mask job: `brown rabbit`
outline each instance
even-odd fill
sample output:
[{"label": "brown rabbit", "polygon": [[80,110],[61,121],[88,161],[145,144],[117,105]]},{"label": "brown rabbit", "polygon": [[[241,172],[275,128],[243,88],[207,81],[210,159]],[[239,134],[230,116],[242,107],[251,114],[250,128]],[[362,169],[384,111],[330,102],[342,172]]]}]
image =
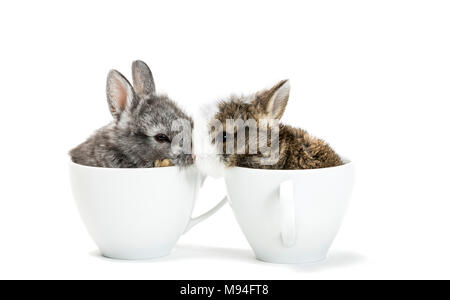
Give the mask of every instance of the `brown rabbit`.
[{"label": "brown rabbit", "polygon": [[[209,126],[208,130],[196,127],[201,131],[206,138],[201,138],[202,133],[197,132],[195,127],[194,131],[195,145],[197,157],[197,165],[207,173],[213,176],[223,174],[220,168],[233,166],[266,169],[309,169],[331,167],[341,165],[342,160],[327,143],[310,135],[305,130],[278,123],[284,112],[289,98],[290,85],[288,80],[282,80],[270,89],[261,91],[248,97],[233,96],[217,105],[202,124]],[[259,132],[268,135],[268,149],[261,148],[257,139],[249,137],[249,132],[254,129],[248,120],[256,120],[253,124]],[[245,123],[244,130],[245,141],[240,152],[237,144],[238,136],[243,129],[236,126],[227,126],[227,120],[236,120],[241,118]],[[275,124],[279,124],[279,139],[271,142],[271,131],[274,125],[264,125],[262,120],[269,119],[275,120]],[[276,160],[272,163],[262,162],[268,157],[273,146],[278,146],[279,154]],[[226,151],[230,140],[235,151]],[[213,124],[218,124],[223,128],[222,132],[215,130],[218,126]],[[209,143],[209,145],[199,145],[199,138],[204,143]],[[257,151],[250,154],[249,150],[253,147]],[[213,147],[217,151],[212,151]],[[223,141],[218,143],[219,139]]]}]

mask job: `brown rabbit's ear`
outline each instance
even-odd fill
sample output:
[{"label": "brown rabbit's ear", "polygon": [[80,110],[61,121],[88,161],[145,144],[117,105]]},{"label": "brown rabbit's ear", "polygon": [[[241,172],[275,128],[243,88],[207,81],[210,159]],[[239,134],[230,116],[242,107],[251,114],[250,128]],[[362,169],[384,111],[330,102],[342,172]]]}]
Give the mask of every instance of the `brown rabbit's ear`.
[{"label": "brown rabbit's ear", "polygon": [[283,80],[278,83],[270,89],[266,91],[258,93],[257,101],[260,101],[259,105],[262,105],[263,113],[266,118],[273,119],[280,119],[284,112],[288,102],[289,98],[290,88],[290,84],[289,80]]},{"label": "brown rabbit's ear", "polygon": [[115,70],[111,70],[108,75],[107,80],[107,85],[106,89],[109,108],[111,113],[117,121],[120,117],[121,113],[128,107],[130,106],[134,98],[134,93],[133,89],[131,85],[128,81],[122,74]]},{"label": "brown rabbit's ear", "polygon": [[150,68],[142,61],[138,60],[133,62],[132,67],[132,71],[133,83],[134,89],[137,94],[146,94],[146,95],[155,93],[155,86],[153,77]]}]

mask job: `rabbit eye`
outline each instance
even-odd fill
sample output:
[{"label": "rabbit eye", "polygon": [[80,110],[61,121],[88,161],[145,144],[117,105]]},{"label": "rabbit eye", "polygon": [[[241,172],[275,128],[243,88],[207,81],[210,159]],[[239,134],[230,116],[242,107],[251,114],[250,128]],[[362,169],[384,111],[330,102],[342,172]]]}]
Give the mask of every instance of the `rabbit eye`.
[{"label": "rabbit eye", "polygon": [[227,140],[227,132],[223,132],[223,142],[225,143]]},{"label": "rabbit eye", "polygon": [[164,134],[158,134],[154,137],[157,142],[161,143],[165,143],[165,142],[169,143],[170,141],[169,137]]}]

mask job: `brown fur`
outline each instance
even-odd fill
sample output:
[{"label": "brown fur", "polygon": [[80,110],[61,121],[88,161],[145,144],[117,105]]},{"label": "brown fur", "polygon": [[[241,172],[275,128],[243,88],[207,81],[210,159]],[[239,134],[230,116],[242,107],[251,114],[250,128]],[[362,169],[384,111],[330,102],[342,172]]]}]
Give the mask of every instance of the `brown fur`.
[{"label": "brown fur", "polygon": [[[223,150],[222,159],[228,167],[238,166],[243,167],[265,169],[312,169],[338,166],[343,163],[341,159],[327,143],[310,135],[304,130],[286,125],[280,124],[279,129],[279,144],[280,154],[278,162],[272,165],[261,165],[261,159],[269,156],[270,153],[264,153],[258,148],[257,154],[249,154],[250,143],[256,141],[250,141],[247,133],[245,139],[245,154],[225,154],[225,142],[223,145]],[[219,111],[214,117],[221,121],[224,129],[227,133],[227,136],[231,134],[235,136],[235,148],[237,132],[235,128],[226,128],[226,119],[239,119],[246,120],[253,119],[257,121],[258,126],[260,126],[259,120],[266,118],[280,119],[286,107],[288,99],[288,93],[281,96],[275,93],[288,81],[281,81],[272,88],[268,90],[257,93],[251,102],[247,102],[244,97],[240,97],[232,96],[229,100],[219,103]],[[223,138],[222,135],[214,138]],[[278,100],[273,98],[278,96]]]}]

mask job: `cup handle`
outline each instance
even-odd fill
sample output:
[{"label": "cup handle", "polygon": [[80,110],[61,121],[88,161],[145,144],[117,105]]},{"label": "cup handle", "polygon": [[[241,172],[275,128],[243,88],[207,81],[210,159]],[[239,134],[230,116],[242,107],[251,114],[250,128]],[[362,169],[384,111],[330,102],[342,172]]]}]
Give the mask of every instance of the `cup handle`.
[{"label": "cup handle", "polygon": [[281,236],[282,242],[285,247],[293,247],[296,243],[296,229],[294,191],[294,186],[293,181],[290,180],[280,183],[280,200],[281,214],[280,212],[281,220]]},{"label": "cup handle", "polygon": [[[184,234],[186,233],[196,225],[205,220],[214,214],[219,210],[226,204],[228,200],[228,196],[225,196],[217,205],[205,213],[197,217],[193,218],[191,218],[184,232]],[[206,176],[202,176],[200,186],[203,186],[204,182],[205,182]]]}]

